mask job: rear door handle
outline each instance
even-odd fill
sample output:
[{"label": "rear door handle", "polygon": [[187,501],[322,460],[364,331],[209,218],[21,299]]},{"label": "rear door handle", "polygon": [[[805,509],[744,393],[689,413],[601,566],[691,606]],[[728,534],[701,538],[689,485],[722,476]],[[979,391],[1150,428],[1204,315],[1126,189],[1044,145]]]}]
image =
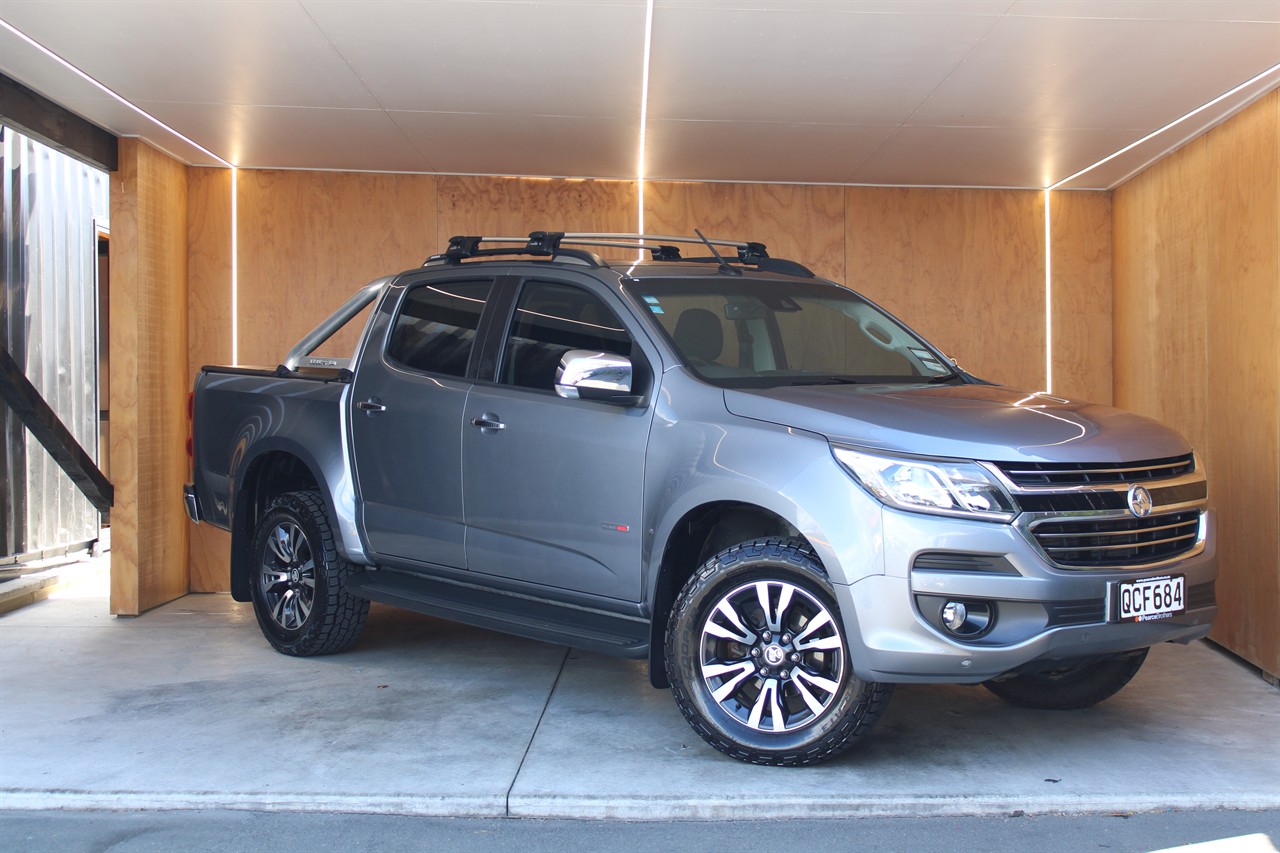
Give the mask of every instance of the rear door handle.
[{"label": "rear door handle", "polygon": [[505,424],[499,421],[497,414],[486,413],[485,414],[472,418],[470,422],[473,426],[477,427],[483,430],[500,430],[505,429]]},{"label": "rear door handle", "polygon": [[386,410],[386,406],[380,403],[377,398],[372,398],[368,400],[360,401],[355,404],[358,409],[371,413],[382,412]]}]

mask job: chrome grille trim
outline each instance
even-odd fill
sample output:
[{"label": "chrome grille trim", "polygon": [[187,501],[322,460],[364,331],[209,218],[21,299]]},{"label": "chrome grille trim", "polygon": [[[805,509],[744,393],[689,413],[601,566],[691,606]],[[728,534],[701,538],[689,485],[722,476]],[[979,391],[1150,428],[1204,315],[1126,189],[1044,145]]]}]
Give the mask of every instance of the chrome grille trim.
[{"label": "chrome grille trim", "polygon": [[[1149,570],[1162,567],[1203,553],[1207,528],[1207,485],[1202,469],[1194,453],[1178,457],[1116,464],[991,462],[980,463],[1001,483],[1022,511],[1013,523],[1052,567],[1073,571]],[[1128,510],[1126,494],[1132,485],[1146,485],[1155,504],[1150,515],[1139,519]],[[1076,477],[1076,482],[1025,482],[1030,478]],[[1106,482],[1081,480],[1092,475],[1107,478]]]},{"label": "chrome grille trim", "polygon": [[1101,463],[1050,463],[998,462],[993,464],[1015,488],[1093,486],[1116,484],[1144,483],[1194,474],[1198,467],[1193,453],[1181,456],[1112,465]]}]

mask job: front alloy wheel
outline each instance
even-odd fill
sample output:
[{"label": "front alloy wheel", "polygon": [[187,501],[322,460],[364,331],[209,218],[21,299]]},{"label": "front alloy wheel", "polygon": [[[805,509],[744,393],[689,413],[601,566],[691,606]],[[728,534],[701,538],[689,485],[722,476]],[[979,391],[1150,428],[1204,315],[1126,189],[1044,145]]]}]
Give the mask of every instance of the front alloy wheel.
[{"label": "front alloy wheel", "polygon": [[713,747],[735,758],[759,764],[789,766],[819,763],[840,754],[871,729],[887,705],[892,686],[859,680],[853,672],[842,622],[825,571],[806,542],[794,539],[758,539],[724,550],[707,561],[684,585],[669,616],[666,637],[666,670],[677,704],[692,727]]},{"label": "front alloy wheel", "polygon": [[790,732],[806,727],[821,717],[836,699],[845,672],[844,645],[839,626],[828,609],[809,592],[789,581],[761,579],[744,584],[723,595],[707,613],[702,625],[700,664],[702,678],[712,698],[725,713],[757,732]]}]

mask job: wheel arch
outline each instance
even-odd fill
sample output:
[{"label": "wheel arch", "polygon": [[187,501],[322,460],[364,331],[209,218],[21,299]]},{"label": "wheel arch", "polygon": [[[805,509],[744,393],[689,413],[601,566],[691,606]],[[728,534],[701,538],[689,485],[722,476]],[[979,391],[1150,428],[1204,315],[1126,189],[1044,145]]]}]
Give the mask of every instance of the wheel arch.
[{"label": "wheel arch", "polygon": [[230,590],[234,600],[250,601],[250,576],[253,558],[253,538],[258,521],[271,501],[282,494],[295,491],[318,491],[329,517],[333,518],[333,501],[313,461],[309,461],[304,452],[292,447],[263,448],[243,466],[243,473],[238,479],[231,520]]},{"label": "wheel arch", "polygon": [[649,651],[649,681],[656,688],[669,687],[665,664],[665,637],[669,616],[678,594],[690,576],[710,557],[731,546],[753,539],[775,536],[797,539],[812,548],[812,543],[795,525],[777,512],[759,504],[733,500],[719,500],[700,504],[686,511],[671,527],[662,549],[662,554],[650,592],[652,611]]}]

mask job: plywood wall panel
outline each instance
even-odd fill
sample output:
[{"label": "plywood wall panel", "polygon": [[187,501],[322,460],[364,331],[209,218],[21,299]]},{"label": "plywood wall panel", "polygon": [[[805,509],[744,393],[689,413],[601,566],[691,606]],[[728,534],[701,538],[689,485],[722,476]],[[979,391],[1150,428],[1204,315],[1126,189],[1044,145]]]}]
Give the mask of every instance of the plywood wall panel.
[{"label": "plywood wall panel", "polygon": [[849,285],[883,305],[953,357],[970,372],[991,381],[1032,390],[1045,388],[1044,261],[1043,193],[1027,191],[852,188],[846,189],[847,277]]},{"label": "plywood wall panel", "polygon": [[187,168],[137,139],[121,139],[118,171],[113,173],[111,191],[112,234],[110,319],[111,453],[116,502],[112,515],[113,542],[111,612],[133,616],[188,592],[188,530],[180,496],[189,469],[185,452],[187,373]]},{"label": "plywood wall panel", "polygon": [[[294,171],[240,170],[238,180],[239,363],[274,367],[297,341],[362,286],[379,277],[419,265],[436,247],[436,180],[435,176]],[[351,356],[360,330],[358,322],[351,324],[318,350],[317,355]]]},{"label": "plywood wall panel", "polygon": [[1215,481],[1226,486],[1215,490],[1223,564],[1219,595],[1221,619],[1214,637],[1272,674],[1280,674],[1280,495],[1280,323],[1280,91],[1207,136],[1208,166],[1212,178],[1208,199],[1209,242],[1208,273],[1208,368],[1209,447]]},{"label": "plywood wall panel", "polygon": [[1110,193],[1068,191],[1051,194],[1052,301],[1052,345],[1053,393],[1064,397],[1108,404],[1112,402],[1112,204]]},{"label": "plywood wall panel", "polygon": [[[455,235],[524,236],[536,230],[606,233],[635,233],[638,229],[637,185],[633,182],[597,180],[558,180],[465,176],[449,176],[439,178],[439,208],[438,233],[433,251],[444,251],[449,238]],[[618,257],[617,251],[604,250],[600,253],[607,257]]]},{"label": "plywood wall panel", "polygon": [[1114,192],[1114,296],[1115,391],[1117,404],[1157,418],[1182,431],[1199,451],[1210,478],[1210,498],[1219,520],[1219,618],[1212,637],[1271,674],[1280,674],[1280,639],[1275,614],[1280,606],[1280,361],[1276,344],[1280,337],[1280,93],[1274,93],[1150,168]]},{"label": "plywood wall panel", "polygon": [[[188,383],[192,384],[200,367],[207,364],[228,364],[232,362],[231,290],[231,172],[227,169],[192,168],[188,172],[188,332],[189,356],[187,366]],[[195,525],[188,521],[190,592],[219,592],[229,590],[230,534],[208,524]]]},{"label": "plywood wall panel", "polygon": [[1154,418],[1178,429],[1195,447],[1204,448],[1207,438],[1207,267],[1208,249],[1206,223],[1209,178],[1205,140],[1201,137],[1129,182],[1115,192],[1114,318],[1115,404]]},{"label": "plywood wall panel", "polygon": [[[700,229],[707,237],[764,242],[772,256],[792,259],[807,266],[820,276],[843,282],[845,275],[845,200],[842,188],[815,186],[752,184],[653,182],[645,185],[646,233],[694,236],[694,228]],[[685,254],[710,254],[687,248]]]}]

